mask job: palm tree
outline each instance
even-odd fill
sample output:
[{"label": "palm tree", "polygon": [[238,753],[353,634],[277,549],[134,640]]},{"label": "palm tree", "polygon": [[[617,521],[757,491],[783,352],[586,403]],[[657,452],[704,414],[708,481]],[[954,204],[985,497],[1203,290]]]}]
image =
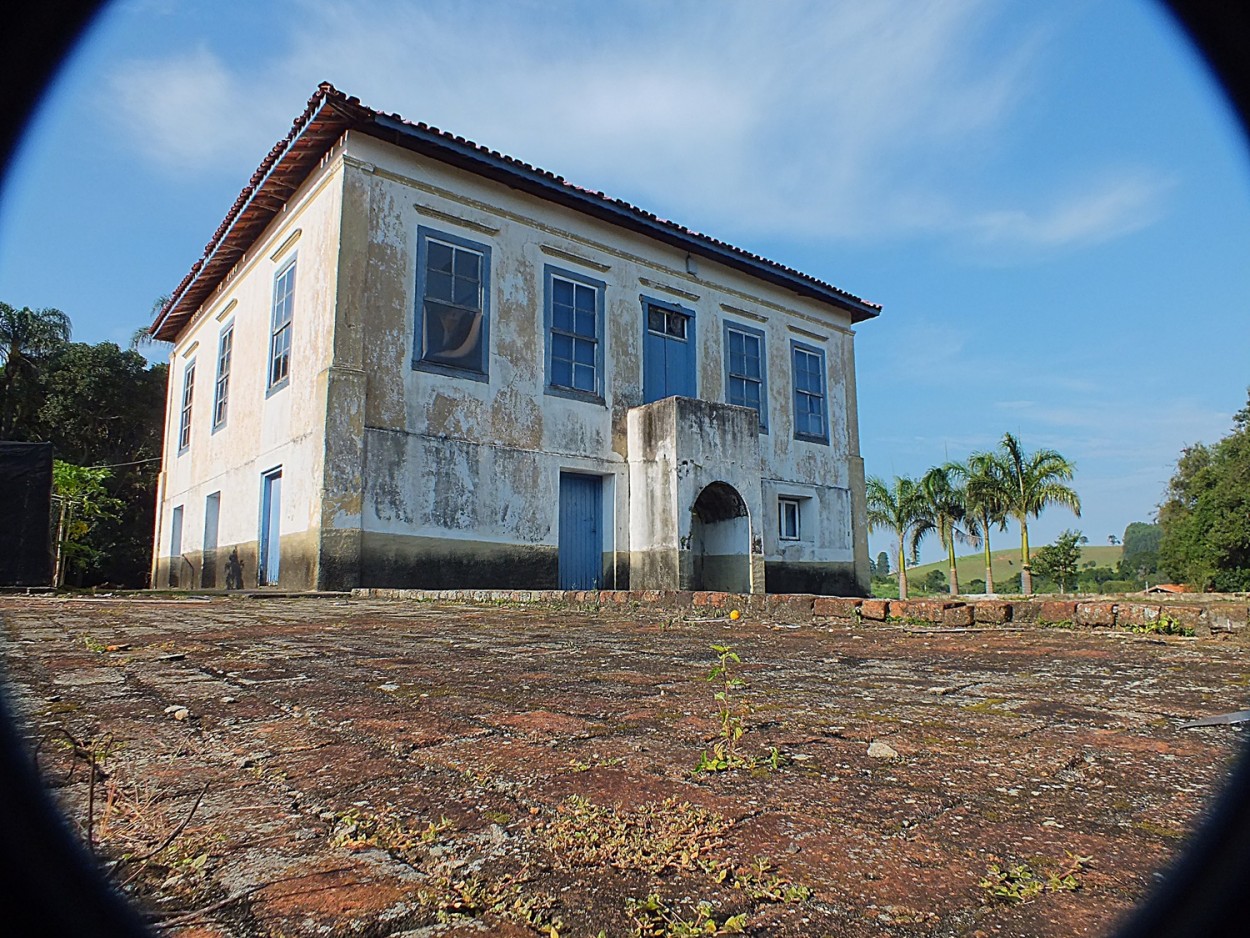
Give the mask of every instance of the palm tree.
[{"label": "palm tree", "polygon": [[963,483],[964,467],[954,462],[946,465],[932,468],[922,477],[919,483],[930,522],[948,556],[949,566],[948,584],[952,597],[960,593],[955,554],[955,542],[974,544],[979,543],[981,526],[977,518],[968,509],[966,488]]},{"label": "palm tree", "polygon": [[1001,532],[1006,530],[1005,485],[1006,471],[995,453],[972,453],[965,464],[952,464],[951,469],[963,476],[965,505],[970,518],[975,520],[975,530],[980,536],[984,554],[986,593],[995,593],[991,562],[990,529],[996,525]]},{"label": "palm tree", "polygon": [[892,531],[898,539],[899,597],[904,600],[908,598],[906,564],[908,553],[914,560],[921,540],[934,526],[928,516],[920,487],[914,479],[904,476],[894,478],[892,487],[888,486],[878,477],[868,478],[866,486],[867,518],[871,529],[883,528]]},{"label": "palm tree", "polygon": [[1043,449],[1031,454],[1026,453],[1012,434],[1006,433],[1001,441],[999,457],[1005,474],[1005,512],[1018,523],[1021,529],[1022,589],[1025,595],[1032,595],[1032,586],[1027,521],[1030,516],[1036,518],[1047,507],[1053,504],[1069,507],[1076,516],[1080,517],[1080,499],[1075,490],[1065,484],[1073,478],[1075,466],[1055,450]]},{"label": "palm tree", "polygon": [[71,329],[69,316],[59,310],[51,309],[32,310],[28,308],[16,309],[6,303],[0,302],[0,363],[3,367],[0,377],[0,438],[7,437],[13,430],[20,397],[19,389],[33,380],[38,359],[49,354],[69,340]]}]

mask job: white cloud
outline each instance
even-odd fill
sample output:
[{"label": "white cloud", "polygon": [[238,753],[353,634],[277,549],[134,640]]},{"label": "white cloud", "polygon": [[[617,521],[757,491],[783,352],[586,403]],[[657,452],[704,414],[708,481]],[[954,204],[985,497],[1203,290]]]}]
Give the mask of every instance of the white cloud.
[{"label": "white cloud", "polygon": [[1162,197],[1171,185],[1158,175],[1142,170],[1126,170],[1117,178],[1092,183],[1087,189],[1034,212],[1017,209],[982,213],[971,220],[970,227],[976,241],[984,245],[995,246],[1050,248],[1096,244],[1143,228],[1158,220],[1162,211]]},{"label": "white cloud", "polygon": [[245,77],[234,73],[208,47],[200,46],[183,55],[158,60],[126,62],[114,70],[108,83],[121,111],[122,124],[132,133],[135,145],[146,158],[170,170],[197,171],[222,166],[234,168],[250,160],[257,164],[266,152],[260,142],[266,132],[274,137],[276,103],[250,94]]},{"label": "white cloud", "polygon": [[318,82],[327,79],[368,104],[441,127],[682,222],[744,244],[780,235],[828,239],[947,235],[985,247],[1051,250],[1105,240],[1149,224],[1158,216],[1162,186],[1145,168],[1111,182],[1073,180],[1067,198],[1040,196],[1030,208],[1007,203],[980,181],[980,168],[997,150],[1045,57],[1049,27],[1026,16],[1004,26],[1001,8],[984,0],[759,3],[754,1],[681,3],[635,0],[607,6],[533,0],[473,4],[384,0],[351,4],[308,0],[295,4],[271,54],[259,58],[206,47],[120,66],[112,81],[139,148],[157,164],[196,169],[258,161]]}]

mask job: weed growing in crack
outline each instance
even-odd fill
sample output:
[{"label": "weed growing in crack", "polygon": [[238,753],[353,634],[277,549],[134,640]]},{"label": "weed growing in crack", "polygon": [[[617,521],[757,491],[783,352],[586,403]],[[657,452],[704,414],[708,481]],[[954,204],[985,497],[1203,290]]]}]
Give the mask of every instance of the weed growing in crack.
[{"label": "weed growing in crack", "polygon": [[625,908],[630,917],[633,938],[695,938],[699,936],[715,936],[741,933],[748,917],[744,914],[718,916],[710,902],[701,901],[695,906],[691,917],[684,917],[680,911],[667,904],[658,894],[652,893],[644,899],[628,899]]},{"label": "weed growing in crack", "polygon": [[1084,856],[1068,852],[1067,863],[1058,870],[1041,875],[1025,862],[1005,867],[995,862],[988,866],[984,877],[979,884],[993,901],[1008,903],[1025,903],[1046,892],[1075,891],[1082,886],[1079,876],[1092,861],[1092,857]]},{"label": "weed growing in crack", "polygon": [[735,769],[778,768],[785,763],[786,757],[775,747],[771,747],[768,755],[763,758],[744,754],[739,751],[738,744],[746,732],[745,718],[750,712],[750,708],[738,698],[738,692],[746,683],[734,673],[734,666],[741,664],[741,657],[728,645],[711,645],[719,658],[704,679],[718,687],[714,697],[720,708],[717,714],[720,726],[710,754],[705,749],[694,769],[695,774],[703,772],[717,772]]},{"label": "weed growing in crack", "polygon": [[1132,626],[1128,625],[1118,627],[1123,630],[1141,634],[1149,634],[1172,635],[1191,637],[1195,635],[1195,629],[1182,625],[1179,620],[1165,613],[1155,620],[1141,625]]},{"label": "weed growing in crack", "polygon": [[632,810],[595,804],[584,797],[572,796],[559,806],[553,819],[539,826],[540,836],[560,865],[640,870],[657,874],[669,870],[698,870],[709,853],[722,845],[721,835],[731,827],[732,822],[708,810],[670,798],[662,802],[644,804]]}]

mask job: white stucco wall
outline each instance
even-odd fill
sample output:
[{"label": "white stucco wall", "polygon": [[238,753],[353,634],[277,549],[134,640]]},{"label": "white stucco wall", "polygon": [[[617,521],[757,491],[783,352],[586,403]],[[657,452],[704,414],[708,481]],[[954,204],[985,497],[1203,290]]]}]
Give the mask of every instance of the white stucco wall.
[{"label": "white stucco wall", "polygon": [[[255,586],[262,474],[281,466],[282,486],[280,529],[285,559],[289,542],[292,556],[308,558],[281,572],[281,579],[298,574],[303,563],[315,563],[315,532],[319,522],[325,419],[324,373],[331,359],[337,280],[342,163],[333,159],[312,175],[182,332],[171,352],[165,441],[159,499],[153,586],[168,585],[168,564],[174,551],[169,531],[174,507],[184,506],[180,585],[200,586],[206,497],[220,491],[216,586],[223,586],[221,567],[231,547],[237,545],[244,561],[244,585]],[[267,383],[275,277],[294,257],[296,267],[289,384],[270,391]],[[234,332],[227,415],[224,425],[212,427],[220,335],[232,323]],[[178,451],[184,366],[193,359],[196,363],[190,446]]]}]

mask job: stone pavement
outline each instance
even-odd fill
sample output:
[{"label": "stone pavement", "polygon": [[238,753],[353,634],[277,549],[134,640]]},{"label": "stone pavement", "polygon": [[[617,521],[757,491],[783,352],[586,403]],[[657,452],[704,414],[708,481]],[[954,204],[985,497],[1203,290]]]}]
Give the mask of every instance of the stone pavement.
[{"label": "stone pavement", "polygon": [[[1060,936],[1104,934],[1150,887],[1221,786],[1242,731],[1235,725],[1182,730],[1184,721],[1247,707],[1250,665],[1242,642],[1035,627],[938,629],[894,622],[790,622],[756,610],[733,622],[720,612],[621,604],[590,611],[557,604],[502,605],[343,598],[2,598],[6,680],[41,770],[75,826],[87,836],[87,802],[93,800],[90,834],[104,866],[166,935],[515,935],[604,936],[744,933],[763,936]],[[706,676],[717,659],[716,644],[736,651],[727,721]],[[724,728],[742,726],[730,770],[694,773]],[[102,771],[91,784],[90,752]]]}]

